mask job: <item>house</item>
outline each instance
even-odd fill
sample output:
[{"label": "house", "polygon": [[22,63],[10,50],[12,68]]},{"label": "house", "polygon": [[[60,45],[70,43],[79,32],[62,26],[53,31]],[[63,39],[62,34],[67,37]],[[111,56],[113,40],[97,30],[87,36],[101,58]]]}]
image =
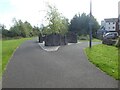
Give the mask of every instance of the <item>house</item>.
[{"label": "house", "polygon": [[102,39],[104,34],[108,33],[109,32],[117,32],[118,28],[118,18],[106,18],[108,19],[103,19],[105,20],[101,21],[101,26],[99,30],[97,32],[97,37],[100,39]]},{"label": "house", "polygon": [[103,26],[105,30],[109,32],[116,32],[117,28],[117,26],[118,18],[110,18],[106,19],[103,19],[105,20],[101,22],[102,28]]}]

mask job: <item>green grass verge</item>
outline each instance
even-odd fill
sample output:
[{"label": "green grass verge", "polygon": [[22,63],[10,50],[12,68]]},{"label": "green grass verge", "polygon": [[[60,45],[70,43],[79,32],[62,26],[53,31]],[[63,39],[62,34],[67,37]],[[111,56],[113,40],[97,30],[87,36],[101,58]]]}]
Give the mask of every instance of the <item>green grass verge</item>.
[{"label": "green grass verge", "polygon": [[[4,71],[6,67],[6,66],[10,59],[12,55],[16,49],[16,48],[20,46],[20,44],[21,44],[26,40],[33,39],[31,38],[22,38],[22,39],[8,40],[3,40],[1,44],[0,44],[2,47],[2,64],[0,64],[0,65],[2,68],[0,71],[0,74],[1,76]],[[2,65],[3,66],[1,66],[1,65]]]},{"label": "green grass verge", "polygon": [[90,48],[86,48],[85,51],[88,57],[88,58],[90,61],[91,62],[101,69],[101,70],[105,72],[109,75],[114,77],[114,78],[118,80],[119,78],[120,80],[120,76],[118,79],[118,48],[114,47],[115,46],[111,46],[100,44],[98,45],[93,46],[90,50]]}]

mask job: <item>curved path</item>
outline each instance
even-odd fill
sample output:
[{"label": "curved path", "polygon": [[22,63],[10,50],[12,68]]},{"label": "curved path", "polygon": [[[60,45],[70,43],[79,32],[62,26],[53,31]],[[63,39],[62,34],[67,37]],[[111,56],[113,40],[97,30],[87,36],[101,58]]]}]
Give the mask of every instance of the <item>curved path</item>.
[{"label": "curved path", "polygon": [[92,64],[88,61],[82,49],[88,46],[88,43],[85,42],[77,44],[73,44],[68,46],[64,46],[60,47],[58,51],[53,52],[49,52],[45,51],[39,46],[35,40],[29,40],[22,44],[16,51],[11,59],[3,76],[3,80],[2,82],[3,88],[117,88],[118,82],[118,81],[107,75],[100,70],[98,69]]}]

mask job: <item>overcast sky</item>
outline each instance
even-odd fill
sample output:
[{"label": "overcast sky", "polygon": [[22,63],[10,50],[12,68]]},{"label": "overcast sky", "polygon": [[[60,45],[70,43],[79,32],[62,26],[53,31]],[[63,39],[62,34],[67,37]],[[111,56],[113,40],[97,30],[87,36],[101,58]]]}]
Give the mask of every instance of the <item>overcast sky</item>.
[{"label": "overcast sky", "polygon": [[[63,15],[69,19],[72,19],[75,14],[79,12],[81,13],[85,12],[83,13],[89,14],[90,0],[0,0],[0,24],[5,24],[8,29],[11,25],[13,25],[12,19],[15,18],[18,20],[19,19],[21,19],[23,21],[27,20],[29,22],[33,25],[38,26],[36,25],[40,26],[41,23],[44,22],[45,11],[42,10],[46,10],[46,2],[50,2],[52,4],[56,5],[57,9],[58,7],[59,12],[63,14]],[[97,20],[99,23],[105,18],[117,18],[118,16],[118,1],[120,1],[120,0],[92,0],[92,12],[94,16]]]}]

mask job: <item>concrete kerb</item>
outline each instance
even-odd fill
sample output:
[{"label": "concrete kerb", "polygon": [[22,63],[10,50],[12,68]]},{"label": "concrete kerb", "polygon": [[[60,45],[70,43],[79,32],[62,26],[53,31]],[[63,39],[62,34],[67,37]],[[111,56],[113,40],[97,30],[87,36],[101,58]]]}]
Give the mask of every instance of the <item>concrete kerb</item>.
[{"label": "concrete kerb", "polygon": [[43,43],[38,43],[41,48],[46,51],[57,51],[58,50],[60,46],[47,46],[43,45],[45,44],[44,40]]},{"label": "concrete kerb", "polygon": [[[61,47],[59,46],[47,46],[43,45],[45,44],[44,40],[43,43],[38,43],[40,47],[44,50],[49,52],[52,51],[56,51]],[[75,43],[73,43],[68,43],[68,45],[71,45]],[[78,42],[77,44],[80,43],[82,42]]]}]

